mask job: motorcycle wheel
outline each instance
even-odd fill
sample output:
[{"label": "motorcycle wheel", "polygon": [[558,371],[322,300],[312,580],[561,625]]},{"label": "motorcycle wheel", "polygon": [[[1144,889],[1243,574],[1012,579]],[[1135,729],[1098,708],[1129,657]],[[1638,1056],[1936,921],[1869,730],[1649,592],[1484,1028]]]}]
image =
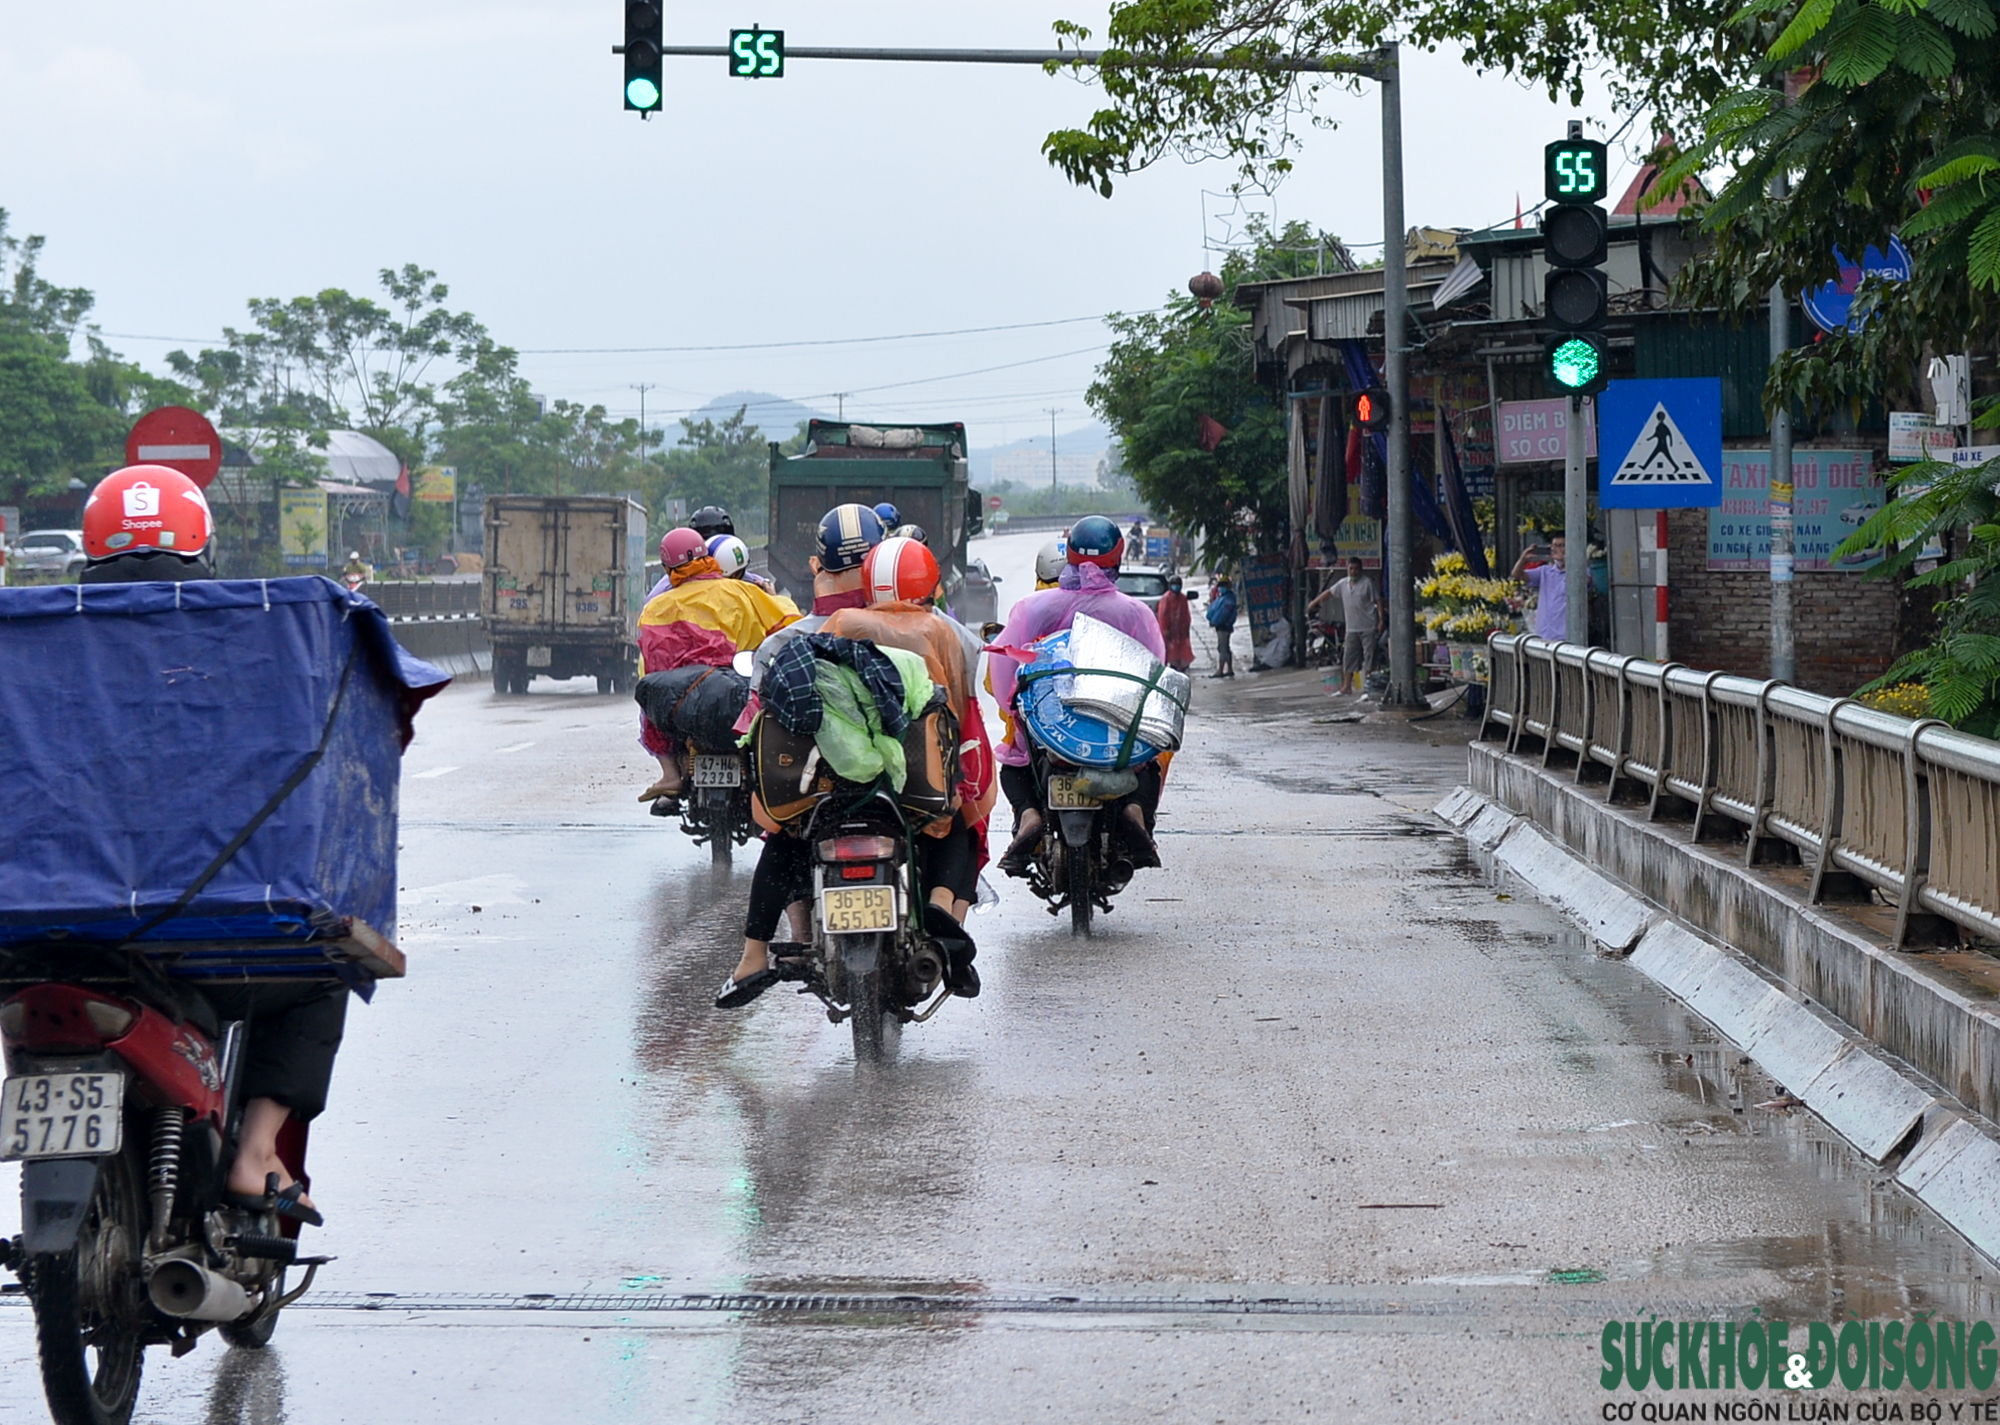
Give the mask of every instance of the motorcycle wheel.
[{"label": "motorcycle wheel", "polygon": [[144,1341],[140,1326],[147,1312],[140,1270],[144,1225],[144,1207],[133,1162],[123,1153],[104,1161],[95,1192],[87,1208],[76,1248],[63,1254],[38,1254],[30,1259],[30,1278],[41,1372],[47,1403],[54,1425],[126,1425],[133,1412],[141,1383]]},{"label": "motorcycle wheel", "polygon": [[1095,848],[1091,846],[1068,848],[1066,890],[1069,905],[1072,935],[1088,938],[1092,935]]},{"label": "motorcycle wheel", "polygon": [[[258,1350],[267,1346],[275,1333],[280,1313],[272,1312],[252,1321],[225,1323],[219,1327],[219,1333],[230,1346],[242,1349]],[[284,1273],[281,1269],[271,1289],[275,1295],[282,1296],[284,1292]]]},{"label": "motorcycle wheel", "polygon": [[883,961],[878,954],[876,968],[864,974],[849,973],[847,977],[848,1002],[852,1011],[850,1020],[856,1063],[877,1063],[884,1057],[885,1031],[884,990],[885,982]]},{"label": "motorcycle wheel", "polygon": [[710,842],[712,861],[712,866],[731,866],[733,854],[733,839],[727,826],[717,826],[712,829]]}]

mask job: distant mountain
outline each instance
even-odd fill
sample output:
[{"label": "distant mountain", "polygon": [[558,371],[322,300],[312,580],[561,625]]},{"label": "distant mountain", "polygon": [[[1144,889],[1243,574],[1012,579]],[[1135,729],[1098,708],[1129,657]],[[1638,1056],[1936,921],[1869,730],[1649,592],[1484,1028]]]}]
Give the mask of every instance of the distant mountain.
[{"label": "distant mountain", "polygon": [[795,434],[800,424],[811,418],[829,419],[830,414],[766,392],[736,391],[715,398],[695,413],[693,419],[727,420],[740,408],[746,408],[746,421],[758,427],[767,439],[788,440]]},{"label": "distant mountain", "polygon": [[[976,486],[983,480],[991,480],[995,456],[1018,452],[1042,452],[1045,461],[1049,446],[1049,437],[1042,436],[1018,440],[999,445],[973,448],[968,455],[971,481]],[[1098,422],[1073,430],[1059,432],[1056,441],[1057,455],[1089,455],[1094,459],[1113,443],[1113,435],[1109,428]]]}]

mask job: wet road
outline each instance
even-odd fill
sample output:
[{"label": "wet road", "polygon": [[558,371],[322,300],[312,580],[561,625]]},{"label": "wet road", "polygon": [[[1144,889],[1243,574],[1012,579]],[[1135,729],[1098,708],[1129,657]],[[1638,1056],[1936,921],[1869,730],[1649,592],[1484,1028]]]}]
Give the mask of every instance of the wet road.
[{"label": "wet road", "polygon": [[[162,1422],[593,1421],[1248,1421],[1598,1418],[1596,1334],[1606,1320],[1651,1316],[1996,1315],[1988,1265],[1811,1118],[1758,1110],[1777,1090],[1628,966],[1597,958],[1553,913],[1489,878],[1423,811],[1461,778],[1463,752],[1369,725],[1247,722],[1205,688],[1162,812],[1164,871],[1142,875],[1086,945],[1013,886],[974,923],[987,993],[908,1031],[893,1065],[857,1071],[844,1030],[783,991],[729,1016],[707,1002],[736,957],[749,864],[722,871],[632,799],[648,778],[630,702],[543,681],[525,698],[454,688],[425,710],[406,763],[401,934],[412,975],[352,1012],[330,1111],[314,1129],[312,1165],[335,1263],[261,1356],[204,1344],[178,1363],[153,1353],[139,1419]],[[26,1308],[0,1301],[0,1420],[42,1419]],[[1037,539],[1018,535],[983,546],[1017,596]],[[724,1310],[723,1293],[797,1293],[788,1309]],[[8,1173],[0,1232],[15,1231]]]}]

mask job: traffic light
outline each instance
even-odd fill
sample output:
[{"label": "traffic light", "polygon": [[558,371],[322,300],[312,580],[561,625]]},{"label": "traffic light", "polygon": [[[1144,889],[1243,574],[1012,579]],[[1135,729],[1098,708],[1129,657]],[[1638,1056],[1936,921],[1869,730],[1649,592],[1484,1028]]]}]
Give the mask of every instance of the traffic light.
[{"label": "traffic light", "polygon": [[624,62],[624,108],[649,115],[660,110],[663,96],[662,46],[663,26],[660,0],[628,0],[625,9],[625,38],[621,51]]},{"label": "traffic light", "polygon": [[1384,387],[1374,386],[1352,395],[1350,411],[1354,424],[1367,431],[1374,432],[1388,430],[1391,417],[1391,405],[1389,395]]},{"label": "traffic light", "polygon": [[1608,382],[1602,337],[1608,310],[1608,287],[1602,267],[1607,254],[1608,216],[1599,201],[1606,193],[1605,144],[1581,137],[1581,124],[1571,124],[1570,137],[1545,146],[1545,196],[1550,205],[1541,222],[1545,267],[1543,322],[1552,334],[1545,345],[1544,373],[1555,390],[1571,395],[1593,395]]},{"label": "traffic light", "polygon": [[753,78],[782,78],[784,74],[784,31],[745,30],[730,31],[729,54],[729,71],[732,77]]}]

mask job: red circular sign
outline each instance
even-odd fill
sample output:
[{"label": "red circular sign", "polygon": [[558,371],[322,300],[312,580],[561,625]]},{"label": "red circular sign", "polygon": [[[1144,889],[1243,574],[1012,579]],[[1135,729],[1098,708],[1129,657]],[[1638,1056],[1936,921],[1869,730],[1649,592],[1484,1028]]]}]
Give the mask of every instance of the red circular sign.
[{"label": "red circular sign", "polygon": [[997,495],[989,496],[988,502],[989,508],[994,511],[998,511],[1003,508],[1003,498]]},{"label": "red circular sign", "polygon": [[135,423],[124,445],[127,464],[156,464],[177,470],[205,489],[219,472],[222,459],[222,440],[212,424],[201,413],[182,406],[165,406],[148,412]]}]

